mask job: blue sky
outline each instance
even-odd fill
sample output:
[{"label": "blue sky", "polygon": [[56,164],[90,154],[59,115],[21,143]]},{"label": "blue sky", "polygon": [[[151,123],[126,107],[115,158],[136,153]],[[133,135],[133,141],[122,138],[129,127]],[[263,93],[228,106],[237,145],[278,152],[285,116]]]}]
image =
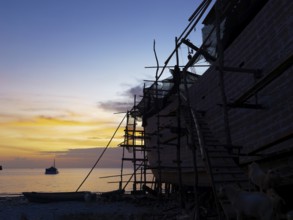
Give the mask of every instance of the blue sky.
[{"label": "blue sky", "polygon": [[38,93],[39,92],[61,95],[77,95],[100,100],[114,99],[128,85],[137,84],[137,80],[145,79],[154,72],[143,68],[155,63],[152,48],[153,40],[156,39],[157,50],[159,58],[162,63],[173,48],[175,36],[180,34],[187,23],[188,18],[195,8],[196,1],[174,1],[163,0],[139,1],[129,0],[123,1],[101,0],[0,0],[0,10],[1,46],[0,61],[1,75],[4,75],[5,84],[1,85],[9,91]]},{"label": "blue sky", "polygon": [[[175,37],[180,35],[188,23],[188,19],[198,5],[199,1],[193,0],[150,0],[146,1],[124,0],[119,1],[109,0],[0,0],[0,105],[0,121],[1,139],[0,151],[5,152],[0,161],[14,160],[16,154],[26,160],[36,160],[44,155],[43,151],[47,152],[68,151],[74,149],[90,149],[96,147],[103,147],[114,131],[123,116],[115,113],[125,109],[130,106],[123,103],[132,103],[132,88],[143,85],[143,79],[154,79],[155,69],[145,69],[145,66],[155,66],[155,58],[153,52],[153,41],[156,40],[156,49],[161,65],[166,60],[174,47]],[[180,50],[182,64],[187,62],[186,50]],[[117,108],[116,103],[122,103],[123,108]],[[193,41],[199,40],[200,36],[196,35]],[[114,145],[121,141],[121,134]]]}]

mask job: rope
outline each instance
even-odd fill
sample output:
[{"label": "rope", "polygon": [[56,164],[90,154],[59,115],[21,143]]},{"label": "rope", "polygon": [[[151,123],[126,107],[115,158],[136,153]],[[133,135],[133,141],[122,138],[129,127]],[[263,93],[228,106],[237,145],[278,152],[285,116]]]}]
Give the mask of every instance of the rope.
[{"label": "rope", "polygon": [[126,115],[125,115],[116,129],[114,133],[109,141],[107,145],[104,149],[103,151],[93,166],[87,175],[77,189],[76,192],[78,191],[87,179],[92,172],[93,170],[96,166],[106,151],[112,141],[120,127],[126,117]]}]

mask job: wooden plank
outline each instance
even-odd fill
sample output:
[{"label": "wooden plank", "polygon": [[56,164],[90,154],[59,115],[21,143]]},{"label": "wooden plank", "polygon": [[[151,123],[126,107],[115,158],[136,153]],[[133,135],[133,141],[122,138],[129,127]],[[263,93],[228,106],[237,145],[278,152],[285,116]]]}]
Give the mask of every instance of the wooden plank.
[{"label": "wooden plank", "polygon": [[258,82],[245,93],[234,102],[235,105],[243,103],[248,100],[248,99],[254,95],[259,91],[269,84],[278,77],[282,75],[286,70],[292,66],[293,60],[293,55],[291,55],[277,67],[265,77],[261,80]]},{"label": "wooden plank", "polygon": [[293,138],[293,133],[289,133],[291,134],[286,134],[286,135],[278,139],[273,142],[267,144],[260,147],[255,150],[252,151],[248,153],[248,155],[252,155],[252,156],[259,152],[267,149],[273,146],[281,143],[285,141],[289,140]]}]

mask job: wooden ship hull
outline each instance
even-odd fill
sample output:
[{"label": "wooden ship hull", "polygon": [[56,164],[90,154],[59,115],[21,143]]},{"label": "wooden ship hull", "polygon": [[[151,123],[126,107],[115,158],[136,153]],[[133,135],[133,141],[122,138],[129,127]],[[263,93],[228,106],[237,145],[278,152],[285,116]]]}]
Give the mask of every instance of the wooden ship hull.
[{"label": "wooden ship hull", "polygon": [[[195,197],[202,194],[204,188],[208,188],[215,198],[212,210],[220,203],[227,217],[232,209],[230,205],[226,209],[225,201],[217,195],[223,185],[231,184],[247,192],[256,186],[249,181],[249,165],[256,162],[266,174],[273,174],[277,180],[271,187],[289,204],[293,204],[293,66],[293,39],[292,18],[293,2],[289,0],[280,1],[268,0],[246,1],[247,0],[233,1],[217,1],[209,12],[204,12],[209,6],[210,1],[203,1],[189,20],[197,22],[196,16],[207,15],[203,20],[203,44],[198,48],[185,36],[177,41],[176,47],[159,74],[159,65],[153,83],[144,87],[142,100],[134,105],[132,110],[128,112],[131,123],[127,122],[125,140],[122,146],[132,150],[133,156],[130,160],[134,165],[134,174],[142,164],[145,171],[150,169],[155,178],[154,190],[160,191],[163,184],[172,186],[180,192],[181,198],[189,191],[196,191]],[[179,63],[178,48],[182,45],[196,52],[188,55],[188,62],[183,65]],[[171,76],[164,79],[160,79],[166,67],[175,53],[178,61],[171,70]],[[197,74],[191,71],[202,58],[211,66],[202,74]],[[145,153],[138,161],[136,149]],[[142,140],[140,144],[136,143],[137,137]],[[134,185],[141,183],[134,178]],[[199,201],[198,206],[206,202],[195,199]],[[293,207],[287,207],[289,211]]]},{"label": "wooden ship hull", "polygon": [[[162,183],[168,183],[178,185],[180,178],[183,185],[191,186],[194,185],[194,175],[193,154],[192,147],[189,142],[192,140],[186,134],[186,126],[184,126],[185,121],[182,118],[181,125],[181,134],[178,133],[178,119],[176,115],[177,114],[178,104],[177,97],[171,97],[174,99],[171,103],[156,114],[146,119],[145,133],[146,135],[145,144],[147,151],[147,156],[149,165],[156,179],[160,179]],[[199,150],[197,150],[196,157],[198,174],[199,176],[199,184],[203,186],[211,185],[201,156]],[[159,135],[156,135],[158,128],[157,130],[158,117],[160,117],[159,122],[160,129],[159,130]],[[178,151],[177,146],[180,145],[180,158],[178,158]],[[180,172],[178,169],[178,160],[180,160]],[[181,176],[179,179],[179,171]]]},{"label": "wooden ship hull", "polygon": [[[192,113],[197,116],[198,125],[203,129],[205,145],[216,145],[226,146],[227,152],[239,153],[236,159],[223,156],[219,161],[219,166],[227,163],[235,163],[247,172],[246,166],[254,161],[261,163],[264,170],[273,169],[285,176],[293,176],[287,172],[293,169],[293,116],[292,112],[293,102],[293,89],[292,84],[293,80],[292,57],[293,46],[289,28],[284,25],[285,20],[290,24],[290,11],[284,7],[292,8],[292,2],[284,1],[281,5],[274,1],[261,1],[261,6],[257,12],[240,32],[238,36],[227,45],[223,53],[223,85],[225,89],[224,98],[219,83],[219,68],[214,64],[202,75],[197,78],[188,89],[184,88],[184,80],[181,81],[179,90],[168,97],[159,97],[152,102],[147,101],[150,91],[145,92],[142,106],[148,162],[156,178],[161,178],[161,182],[178,183],[181,175],[183,185],[194,185],[193,153],[191,142],[197,140],[199,134],[194,134],[188,125],[192,119],[182,108],[186,103],[187,97]],[[196,142],[197,149],[195,154],[198,168],[198,180],[200,185],[209,185],[210,183],[203,159],[205,155],[201,152],[199,144]],[[279,13],[274,7],[283,7],[282,19],[275,20]],[[180,159],[176,148],[180,144]],[[205,19],[205,26],[209,26],[209,20]],[[183,94],[181,98],[178,98],[178,91]],[[177,169],[180,162],[181,172]],[[191,136],[196,136],[196,140],[192,140]],[[184,75],[183,71],[176,73]],[[157,93],[161,92],[159,87]],[[266,22],[262,23],[263,18]]]}]

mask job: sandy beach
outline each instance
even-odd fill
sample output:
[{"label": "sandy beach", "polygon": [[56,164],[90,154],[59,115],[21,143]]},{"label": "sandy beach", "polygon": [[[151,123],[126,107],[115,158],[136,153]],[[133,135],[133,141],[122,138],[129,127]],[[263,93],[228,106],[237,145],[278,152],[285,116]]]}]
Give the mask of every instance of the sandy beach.
[{"label": "sandy beach", "polygon": [[136,220],[159,219],[176,219],[176,215],[169,211],[174,209],[164,202],[159,203],[149,198],[141,197],[127,197],[111,200],[102,198],[98,196],[96,200],[90,202],[76,201],[63,202],[43,203],[33,203],[28,201],[25,197],[21,196],[12,197],[6,196],[8,197],[0,197],[0,220],[70,220],[78,220],[85,219],[90,220],[95,219],[108,220],[106,219],[117,220]]}]

